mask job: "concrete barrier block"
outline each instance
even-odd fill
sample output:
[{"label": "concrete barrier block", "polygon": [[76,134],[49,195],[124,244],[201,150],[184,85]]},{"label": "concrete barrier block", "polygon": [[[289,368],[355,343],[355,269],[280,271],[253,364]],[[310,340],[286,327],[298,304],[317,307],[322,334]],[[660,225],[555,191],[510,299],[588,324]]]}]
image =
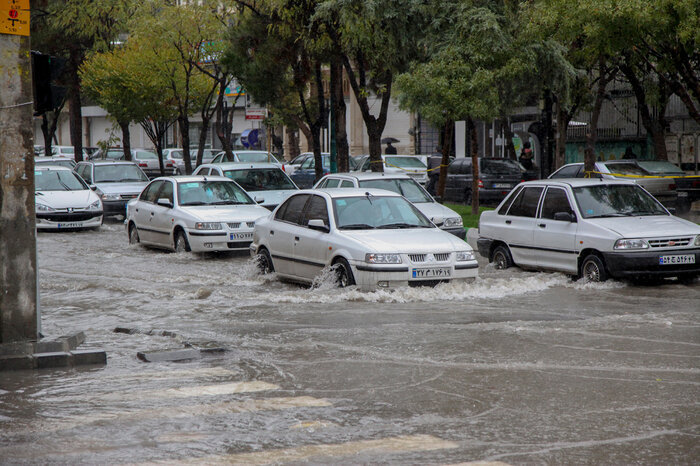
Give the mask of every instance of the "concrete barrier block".
[{"label": "concrete barrier block", "polygon": [[102,350],[91,350],[87,349],[85,350],[75,350],[71,351],[73,361],[73,365],[77,366],[80,365],[104,365],[107,363],[107,359],[106,352]]},{"label": "concrete barrier block", "polygon": [[47,352],[45,353],[38,353],[34,354],[34,358],[35,358],[37,362],[37,366],[39,369],[46,368],[69,367],[71,363],[71,354],[67,352]]},{"label": "concrete barrier block", "polygon": [[25,355],[30,354],[34,352],[34,342],[12,342],[10,343],[6,343],[0,344],[0,357],[5,356],[21,355]]},{"label": "concrete barrier block", "polygon": [[67,342],[63,340],[51,340],[49,341],[41,341],[36,343],[35,350],[36,353],[44,353],[65,352],[69,350],[69,346]]},{"label": "concrete barrier block", "polygon": [[25,370],[30,370],[36,368],[36,360],[32,356],[28,354],[20,355],[0,356],[0,371]]},{"label": "concrete barrier block", "polygon": [[151,352],[138,352],[136,357],[145,362],[179,361],[196,359],[201,357],[200,351],[192,349],[177,349],[179,350],[174,350]]},{"label": "concrete barrier block", "polygon": [[85,333],[81,331],[76,333],[59,337],[58,340],[66,342],[68,346],[68,350],[72,350],[76,348],[80,345],[85,342],[86,338]]}]

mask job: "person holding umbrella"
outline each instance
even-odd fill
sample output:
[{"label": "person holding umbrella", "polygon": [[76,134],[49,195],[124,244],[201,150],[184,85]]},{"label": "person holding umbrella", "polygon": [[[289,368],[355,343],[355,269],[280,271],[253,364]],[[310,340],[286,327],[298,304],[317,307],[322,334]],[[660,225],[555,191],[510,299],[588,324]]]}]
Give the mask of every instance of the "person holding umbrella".
[{"label": "person holding umbrella", "polygon": [[387,146],[385,149],[385,154],[392,155],[398,154],[397,153],[397,149],[391,144],[394,143],[399,142],[399,140],[395,138],[391,137],[387,137],[389,138],[383,138],[380,143],[387,144]]}]

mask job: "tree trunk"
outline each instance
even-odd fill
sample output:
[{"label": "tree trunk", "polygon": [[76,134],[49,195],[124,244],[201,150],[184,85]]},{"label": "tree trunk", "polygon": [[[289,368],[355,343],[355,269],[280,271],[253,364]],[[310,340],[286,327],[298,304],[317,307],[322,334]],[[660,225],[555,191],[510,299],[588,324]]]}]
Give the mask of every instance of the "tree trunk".
[{"label": "tree trunk", "polygon": [[[233,103],[230,107],[229,107],[226,101],[221,97],[222,102],[221,105],[217,107],[216,116],[216,133],[222,145],[222,149],[226,154],[226,159],[232,159],[232,143],[231,139],[232,135],[232,124],[235,106],[239,97],[237,95]],[[222,79],[219,84],[219,96],[223,96],[226,88],[226,82]]]},{"label": "tree trunk", "polygon": [[477,215],[479,211],[479,170],[478,159],[479,161],[478,152],[478,136],[476,127],[472,118],[468,116],[467,124],[471,137],[471,142],[470,146],[471,150],[472,170],[472,194],[471,215]]},{"label": "tree trunk", "polygon": [[287,132],[289,152],[289,159],[287,160],[292,160],[300,154],[299,145],[298,130],[287,127],[286,132]]},{"label": "tree trunk", "polygon": [[444,134],[442,148],[442,155],[437,190],[438,196],[443,199],[445,189],[447,174],[447,168],[449,164],[449,158],[452,148],[452,142],[454,139],[454,128],[455,126],[454,121],[450,121],[446,122],[444,127],[443,134]]},{"label": "tree trunk", "polygon": [[610,78],[604,57],[599,57],[599,73],[598,82],[594,106],[591,115],[591,123],[588,131],[586,135],[586,143],[584,155],[584,171],[589,172],[594,171],[596,159],[595,152],[595,147],[597,139],[597,130],[598,122],[602,105],[605,95],[607,84]]},{"label": "tree trunk", "polygon": [[511,129],[510,120],[507,116],[502,116],[501,120],[503,125],[504,138],[506,142],[506,158],[513,160],[517,160],[517,156],[515,150],[513,142],[513,133]]},{"label": "tree trunk", "polygon": [[[186,115],[178,117],[178,125],[180,132],[182,142],[183,156],[185,164],[186,173],[191,175],[192,171],[192,166],[190,153],[190,149],[189,126],[190,128],[189,120]],[[164,175],[164,167],[162,158],[159,153],[161,175]]]},{"label": "tree trunk", "polygon": [[349,149],[346,126],[346,106],[344,98],[343,85],[343,66],[341,61],[336,59],[331,63],[333,73],[335,78],[332,82],[333,87],[331,90],[334,96],[334,122],[338,172],[349,172]]},{"label": "tree trunk", "polygon": [[132,161],[131,147],[130,140],[130,130],[129,126],[130,122],[118,122],[122,132],[122,140],[125,160]]},{"label": "tree trunk", "polygon": [[565,164],[566,145],[567,137],[567,130],[569,121],[566,118],[559,99],[557,99],[555,103],[556,109],[557,130],[556,141],[555,162],[554,170],[558,169]]},{"label": "tree trunk", "polygon": [[78,70],[82,60],[80,52],[75,48],[71,46],[69,60],[70,64],[68,68],[69,78],[68,94],[69,104],[70,138],[75,152],[74,157],[76,162],[83,161],[82,127],[82,123],[80,87],[80,79],[78,74]]}]

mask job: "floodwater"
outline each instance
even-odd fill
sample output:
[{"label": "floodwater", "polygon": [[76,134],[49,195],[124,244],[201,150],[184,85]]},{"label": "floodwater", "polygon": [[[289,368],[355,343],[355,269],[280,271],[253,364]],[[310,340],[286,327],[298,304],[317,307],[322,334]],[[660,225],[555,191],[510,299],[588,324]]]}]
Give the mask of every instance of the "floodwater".
[{"label": "floodwater", "polygon": [[[482,262],[479,277],[474,283],[370,293],[336,288],[324,279],[311,289],[278,282],[273,276],[259,276],[247,256],[176,254],[128,245],[122,223],[110,222],[96,232],[40,233],[38,239],[43,334],[49,339],[83,330],[88,339],[81,349],[100,348],[108,352],[107,366],[0,373],[0,464],[449,464],[478,461],[518,464],[697,464],[700,454],[700,284],[665,283],[646,287],[611,281],[601,284],[574,283],[562,274],[496,270]],[[227,348],[186,362],[142,362],[136,353],[185,348]],[[131,329],[133,333],[116,333],[117,327]]]}]

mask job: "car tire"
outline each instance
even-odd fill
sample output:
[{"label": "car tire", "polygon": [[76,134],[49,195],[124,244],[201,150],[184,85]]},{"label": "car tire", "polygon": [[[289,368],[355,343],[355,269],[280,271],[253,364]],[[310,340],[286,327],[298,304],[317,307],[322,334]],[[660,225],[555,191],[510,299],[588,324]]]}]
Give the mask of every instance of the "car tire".
[{"label": "car tire", "polygon": [[191,250],[185,234],[183,231],[179,230],[175,233],[174,248],[176,253],[190,252]]},{"label": "car tire", "polygon": [[514,265],[511,254],[507,246],[503,245],[499,245],[494,249],[492,256],[492,261],[494,265],[497,270],[504,270],[509,268]]},{"label": "car tire", "polygon": [[342,288],[354,285],[355,284],[355,280],[350,266],[346,259],[340,258],[334,263],[334,267],[336,276],[336,281],[339,287]]},{"label": "car tire", "polygon": [[138,230],[135,224],[131,223],[129,227],[129,244],[133,245],[138,244],[140,243],[140,239],[139,237]]},{"label": "car tire", "polygon": [[608,276],[605,266],[600,257],[594,254],[590,254],[584,258],[581,264],[580,276],[582,277],[585,282],[603,282],[607,280]]},{"label": "car tire", "polygon": [[261,274],[268,274],[274,272],[274,266],[272,262],[271,256],[269,252],[266,248],[260,248],[256,255],[256,264],[258,269]]}]

